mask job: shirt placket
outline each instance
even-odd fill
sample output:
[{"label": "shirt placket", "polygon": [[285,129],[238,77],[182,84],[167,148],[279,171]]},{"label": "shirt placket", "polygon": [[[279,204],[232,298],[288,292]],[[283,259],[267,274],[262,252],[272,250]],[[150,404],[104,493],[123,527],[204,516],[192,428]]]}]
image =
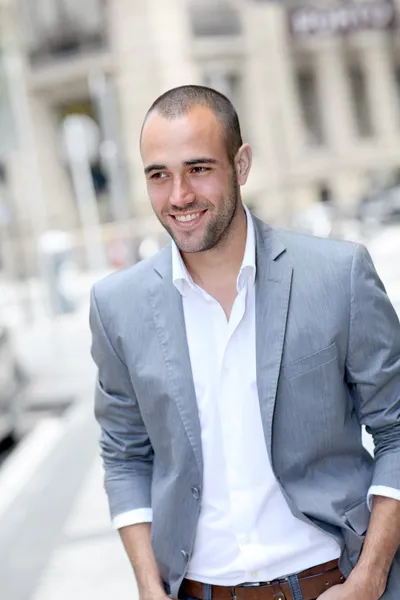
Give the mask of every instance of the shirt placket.
[{"label": "shirt placket", "polygon": [[[234,514],[233,505],[233,493],[240,484],[240,475],[236,467],[235,452],[235,439],[238,439],[235,433],[234,417],[230,401],[234,394],[232,387],[234,387],[234,379],[236,375],[234,371],[235,367],[232,363],[232,351],[234,351],[234,337],[240,325],[245,313],[247,290],[245,286],[239,293],[235,300],[232,310],[229,322],[225,319],[219,323],[221,335],[217,335],[221,343],[219,355],[220,355],[219,405],[222,444],[227,472],[227,478],[229,490],[229,499],[231,506],[231,513]],[[231,530],[236,533],[237,526],[237,522],[231,522]]]}]

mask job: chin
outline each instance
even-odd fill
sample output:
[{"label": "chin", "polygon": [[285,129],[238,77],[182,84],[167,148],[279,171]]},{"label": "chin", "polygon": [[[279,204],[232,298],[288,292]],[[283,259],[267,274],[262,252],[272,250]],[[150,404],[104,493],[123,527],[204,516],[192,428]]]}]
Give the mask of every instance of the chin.
[{"label": "chin", "polygon": [[200,252],[204,251],[204,248],[198,244],[190,243],[180,243],[175,240],[175,242],[179,250],[184,253],[188,254]]},{"label": "chin", "polygon": [[189,239],[185,239],[178,236],[173,236],[176,245],[181,252],[186,253],[194,253],[201,252],[205,250],[205,245],[203,240]]}]

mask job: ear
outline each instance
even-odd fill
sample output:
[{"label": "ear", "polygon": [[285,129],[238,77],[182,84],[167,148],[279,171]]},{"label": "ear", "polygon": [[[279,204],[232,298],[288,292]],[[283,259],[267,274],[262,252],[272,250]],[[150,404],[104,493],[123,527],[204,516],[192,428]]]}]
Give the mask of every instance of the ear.
[{"label": "ear", "polygon": [[237,175],[237,180],[239,185],[244,185],[247,181],[250,171],[252,163],[252,152],[251,148],[249,144],[243,144],[236,154],[235,159],[235,168]]}]

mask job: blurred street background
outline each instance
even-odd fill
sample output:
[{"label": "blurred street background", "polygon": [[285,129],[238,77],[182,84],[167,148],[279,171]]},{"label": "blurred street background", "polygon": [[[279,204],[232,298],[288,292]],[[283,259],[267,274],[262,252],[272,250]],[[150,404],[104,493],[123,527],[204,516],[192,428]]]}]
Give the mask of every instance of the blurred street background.
[{"label": "blurred street background", "polygon": [[0,0],[0,600],[102,600],[137,597],[134,579],[116,533],[110,527],[97,450],[98,431],[92,415],[94,371],[89,352],[88,306],[90,286],[103,276],[154,254],[167,240],[153,215],[147,198],[138,142],[143,116],[154,99],[169,88],[188,83],[206,84],[228,95],[239,111],[244,137],[254,148],[254,165],[250,181],[243,190],[245,203],[259,216],[272,225],[321,236],[360,241],[367,245],[396,309],[400,312],[400,0]]}]

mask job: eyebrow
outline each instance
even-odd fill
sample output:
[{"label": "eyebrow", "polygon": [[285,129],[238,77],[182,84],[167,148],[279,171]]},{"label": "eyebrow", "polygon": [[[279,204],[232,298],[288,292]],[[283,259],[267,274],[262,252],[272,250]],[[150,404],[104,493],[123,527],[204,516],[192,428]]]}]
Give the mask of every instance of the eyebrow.
[{"label": "eyebrow", "polygon": [[159,171],[164,170],[167,168],[166,165],[156,164],[152,164],[150,165],[145,167],[144,172],[146,174],[150,173],[152,171]]},{"label": "eyebrow", "polygon": [[[182,163],[184,167],[186,167],[201,164],[217,164],[217,160],[211,158],[201,157],[197,158],[191,159]],[[152,164],[145,167],[144,172],[146,175],[153,171],[161,171],[167,169],[167,165],[157,164]]]},{"label": "eyebrow", "polygon": [[211,158],[201,157],[199,158],[195,158],[188,161],[184,161],[183,166],[192,166],[198,164],[216,164],[217,160]]}]

